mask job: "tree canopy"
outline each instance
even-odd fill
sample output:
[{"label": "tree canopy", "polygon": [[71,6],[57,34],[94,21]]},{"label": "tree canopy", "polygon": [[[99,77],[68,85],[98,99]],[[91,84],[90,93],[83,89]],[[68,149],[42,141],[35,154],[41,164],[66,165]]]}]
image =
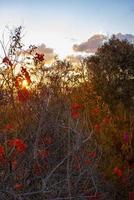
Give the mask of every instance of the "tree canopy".
[{"label": "tree canopy", "polygon": [[92,75],[92,80],[95,88],[98,94],[99,95],[103,98],[105,102],[109,104],[112,109],[115,109],[117,104],[123,104],[124,107],[129,110],[133,108],[134,104],[134,89],[133,91],[134,85],[134,45],[129,43],[125,40],[121,41],[113,36],[111,39],[100,48],[98,49],[97,53],[93,56],[87,59],[86,61],[88,68]]}]

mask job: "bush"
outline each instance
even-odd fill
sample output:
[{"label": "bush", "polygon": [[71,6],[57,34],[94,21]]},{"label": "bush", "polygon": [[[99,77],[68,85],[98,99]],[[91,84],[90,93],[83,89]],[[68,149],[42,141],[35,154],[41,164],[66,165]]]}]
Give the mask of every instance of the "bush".
[{"label": "bush", "polygon": [[[109,105],[97,91],[94,86],[94,80],[88,79],[84,69],[85,63],[83,62],[79,66],[74,68],[68,61],[55,60],[49,68],[45,64],[44,59],[45,55],[36,53],[34,51],[36,47],[32,46],[27,50],[22,49],[21,38],[21,26],[12,32],[11,43],[9,46],[9,53],[3,59],[0,71],[1,76],[0,107],[0,197],[2,200],[23,199],[27,200],[36,199],[78,199],[82,200],[91,199],[127,199],[129,191],[132,197],[133,173],[132,127],[133,129],[132,119],[125,119],[123,114],[125,109],[121,107],[120,113],[112,113]],[[24,55],[24,50],[28,53],[26,59],[20,55]],[[31,63],[32,65],[29,64],[29,58]]]}]

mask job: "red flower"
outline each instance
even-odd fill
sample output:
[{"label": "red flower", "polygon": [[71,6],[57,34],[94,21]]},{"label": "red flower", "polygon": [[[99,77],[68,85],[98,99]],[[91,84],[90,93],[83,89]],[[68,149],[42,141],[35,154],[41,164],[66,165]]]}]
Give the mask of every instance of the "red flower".
[{"label": "red flower", "polygon": [[101,128],[99,124],[96,124],[94,127],[96,132],[99,133]]},{"label": "red flower", "polygon": [[97,107],[92,110],[92,114],[97,115],[101,112],[100,111],[98,107]]},{"label": "red flower", "polygon": [[81,109],[81,105],[77,103],[73,103],[75,104],[72,104],[72,110],[76,110]]},{"label": "red flower", "polygon": [[11,124],[10,123],[6,124],[6,126],[4,128],[5,131],[10,131],[10,132],[14,130],[14,126]]},{"label": "red flower", "polygon": [[14,187],[16,190],[20,190],[23,189],[23,185],[20,183],[16,183]]},{"label": "red flower", "polygon": [[79,116],[80,115],[79,112],[75,111],[72,111],[71,115],[73,119],[77,119]]},{"label": "red flower", "polygon": [[80,114],[79,111],[82,107],[80,104],[76,103],[74,103],[73,105],[72,103],[71,111],[71,115],[73,119],[77,119],[78,118]]},{"label": "red flower", "polygon": [[2,158],[5,154],[4,148],[1,144],[0,146],[0,157]]},{"label": "red flower", "polygon": [[108,117],[104,117],[103,122],[103,123],[108,124],[109,124],[110,120],[110,118]]},{"label": "red flower", "polygon": [[25,88],[23,89],[18,91],[18,100],[22,102],[24,102],[28,100],[29,98],[29,91]]},{"label": "red flower", "polygon": [[94,151],[92,152],[90,152],[89,155],[90,157],[95,158],[96,156],[96,152]]},{"label": "red flower", "polygon": [[1,144],[0,146],[0,164],[6,164],[7,160],[5,156],[5,151],[3,146]]},{"label": "red flower", "polygon": [[8,144],[9,144],[9,147],[14,148],[14,146],[19,153],[24,153],[27,147],[27,145],[22,141],[24,140],[18,139],[13,139],[11,140],[10,140]]},{"label": "red flower", "polygon": [[6,57],[3,59],[3,63],[7,64],[8,65],[12,66],[12,64],[8,57]]},{"label": "red flower", "polygon": [[42,54],[36,53],[35,58],[36,63],[37,61],[41,62],[44,61],[44,54]]},{"label": "red flower", "polygon": [[123,174],[122,170],[120,169],[116,166],[113,170],[115,174],[119,177],[121,177]]},{"label": "red flower", "polygon": [[85,159],[85,164],[88,165],[89,165],[93,162],[92,161],[87,159],[86,161]]}]

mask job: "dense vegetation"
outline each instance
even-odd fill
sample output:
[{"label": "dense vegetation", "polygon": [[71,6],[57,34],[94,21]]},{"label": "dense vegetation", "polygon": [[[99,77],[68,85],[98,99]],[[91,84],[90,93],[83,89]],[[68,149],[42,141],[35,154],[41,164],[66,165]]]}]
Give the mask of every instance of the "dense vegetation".
[{"label": "dense vegetation", "polygon": [[3,200],[46,200],[78,199],[83,200],[97,199],[108,200],[123,200],[127,199],[132,200],[134,196],[133,186],[134,182],[134,114],[134,46],[125,41],[121,41],[113,37],[97,51],[95,55],[85,59],[75,67],[67,60],[61,61],[57,59],[48,67],[45,63],[45,55],[37,53],[35,46],[31,46],[25,51],[21,42],[21,27],[17,27],[11,34],[9,47],[7,51],[2,44],[5,55],[2,59],[0,70],[0,199]]}]

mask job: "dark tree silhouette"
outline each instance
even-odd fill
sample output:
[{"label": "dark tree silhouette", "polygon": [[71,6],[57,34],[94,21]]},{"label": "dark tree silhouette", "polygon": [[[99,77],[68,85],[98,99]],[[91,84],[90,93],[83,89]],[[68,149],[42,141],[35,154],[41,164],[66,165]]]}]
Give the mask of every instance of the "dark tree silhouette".
[{"label": "dark tree silhouette", "polygon": [[95,55],[87,59],[86,62],[88,68],[91,73],[90,73],[92,76],[92,80],[96,91],[97,91],[98,95],[100,95],[106,103],[108,103],[112,110],[116,109],[117,105],[121,104],[130,112],[134,106],[134,89],[133,91],[134,85],[134,45],[130,44],[126,41],[121,41],[113,36],[112,38],[99,49]]}]

